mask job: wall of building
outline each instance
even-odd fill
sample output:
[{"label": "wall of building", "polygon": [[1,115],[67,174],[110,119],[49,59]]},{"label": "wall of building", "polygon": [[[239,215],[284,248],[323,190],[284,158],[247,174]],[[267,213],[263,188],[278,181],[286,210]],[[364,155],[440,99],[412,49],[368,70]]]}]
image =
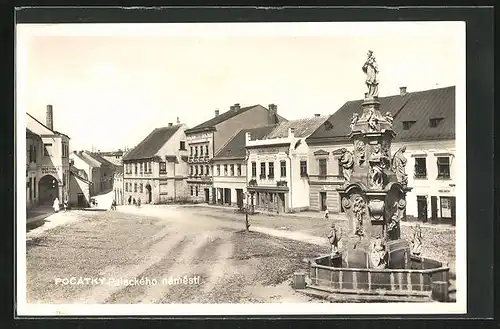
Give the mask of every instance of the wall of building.
[{"label": "wall of building", "polygon": [[310,189],[308,180],[300,175],[300,161],[304,160],[307,161],[308,159],[308,144],[303,140],[297,149],[293,149],[294,143],[292,145],[290,151],[290,157],[289,168],[287,174],[290,178],[289,186],[291,191],[291,205],[292,209],[299,210],[305,210],[309,208],[309,199]]},{"label": "wall of building", "polygon": [[[217,189],[231,189],[231,197],[230,195],[232,205],[237,205],[237,189],[241,189],[244,194],[248,190],[246,189],[247,181],[247,171],[246,166],[244,160],[215,160],[212,168],[213,176],[213,187]],[[237,168],[238,164],[241,165],[241,173],[239,176]],[[225,164],[228,169],[226,176],[224,169]],[[235,166],[234,167],[234,171],[231,173],[231,165]],[[218,169],[220,165],[220,172]]]},{"label": "wall of building", "polygon": [[124,183],[123,174],[121,173],[115,173],[113,177],[113,197],[117,204],[125,204]]},{"label": "wall of building", "polygon": [[[213,158],[214,152],[214,137],[213,132],[200,132],[198,133],[191,133],[186,136],[189,159],[187,169],[186,167],[188,177],[186,187],[186,191],[188,196],[191,201],[200,202],[205,202],[205,194],[204,190],[208,188],[209,194],[209,200],[213,200],[212,187],[212,172],[210,164],[210,160]],[[208,165],[209,167],[209,174],[201,177],[194,177],[194,166],[203,166],[204,171]],[[203,155],[204,156],[202,161],[201,157],[195,158],[195,147],[198,147],[198,157],[200,154],[199,149],[201,146],[204,150]],[[205,146],[208,146],[209,153],[207,158],[206,153]],[[198,190],[198,194],[196,196],[196,189]]]},{"label": "wall of building", "polygon": [[[69,171],[69,138],[61,135],[56,135],[54,136],[42,136],[42,141],[44,145],[42,151],[41,165],[39,167],[40,172],[39,175],[39,180],[43,179],[43,176],[50,175],[58,181],[58,198],[61,203],[67,198],[69,197],[70,190],[70,186],[69,182],[70,178]],[[45,151],[47,144],[53,144],[47,148],[48,154]],[[67,146],[63,148],[63,144]]]},{"label": "wall of building", "polygon": [[71,192],[69,195],[69,200],[68,202],[70,206],[74,206],[78,205],[78,196],[81,192],[83,195],[86,203],[88,206],[90,199],[90,183],[80,179],[74,175],[70,173],[70,188]]},{"label": "wall of building", "polygon": [[243,128],[248,129],[270,124],[269,119],[269,111],[260,105],[241,113],[221,123],[216,126],[216,132],[214,132],[214,146],[215,152],[216,154],[223,145],[237,132]]},{"label": "wall of building", "polygon": [[[40,166],[43,154],[42,151],[42,141],[38,138],[35,137],[31,138],[26,138],[26,163],[27,167],[26,174],[26,208],[30,209],[38,205],[39,195],[39,189],[38,185],[40,172],[39,167]],[[31,158],[30,162],[30,149],[33,148],[34,152]]]}]

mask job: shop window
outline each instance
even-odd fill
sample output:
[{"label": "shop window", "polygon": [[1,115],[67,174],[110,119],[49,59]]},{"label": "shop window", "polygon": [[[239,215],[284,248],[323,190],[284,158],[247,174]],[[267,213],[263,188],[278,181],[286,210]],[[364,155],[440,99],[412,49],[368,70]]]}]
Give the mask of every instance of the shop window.
[{"label": "shop window", "polygon": [[450,219],[453,217],[452,214],[452,198],[450,197],[440,197],[440,208],[441,216],[439,217],[446,219]]}]

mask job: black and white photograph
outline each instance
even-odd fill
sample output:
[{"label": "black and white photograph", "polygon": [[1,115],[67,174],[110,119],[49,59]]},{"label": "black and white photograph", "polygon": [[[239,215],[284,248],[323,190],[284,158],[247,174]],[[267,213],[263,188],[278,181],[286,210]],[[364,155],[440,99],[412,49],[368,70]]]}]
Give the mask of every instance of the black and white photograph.
[{"label": "black and white photograph", "polygon": [[466,215],[465,22],[392,22],[250,23],[17,24],[16,33],[17,262],[17,310],[20,315],[225,315],[383,314],[461,314],[467,311]]}]

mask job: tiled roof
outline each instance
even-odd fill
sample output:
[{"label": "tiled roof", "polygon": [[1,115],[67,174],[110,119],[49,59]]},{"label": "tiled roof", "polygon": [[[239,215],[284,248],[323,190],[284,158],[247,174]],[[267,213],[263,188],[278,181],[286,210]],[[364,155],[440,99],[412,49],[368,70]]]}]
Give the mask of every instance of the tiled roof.
[{"label": "tiled roof", "polygon": [[52,128],[52,130],[44,124],[28,113],[26,113],[28,118],[29,119],[30,119],[43,128],[41,129],[45,129],[49,132],[54,134],[55,135],[62,135],[70,139],[68,135],[62,133],[54,130]]},{"label": "tiled roof", "polygon": [[279,124],[265,137],[266,139],[275,138],[282,138],[288,136],[288,131],[291,127],[294,131],[294,136],[296,137],[303,138],[308,136],[313,133],[316,129],[329,118],[325,116],[315,116],[313,117],[300,119],[283,122]]},{"label": "tiled roof", "polygon": [[[190,129],[186,130],[186,133],[194,132],[206,129],[212,129],[217,125],[242,113],[255,108],[262,105],[253,105],[246,107],[240,108],[238,111],[230,110],[220,114],[207,121],[204,122]],[[286,119],[277,114],[277,121],[280,122],[285,121]],[[266,107],[265,109],[269,111]]]},{"label": "tiled roof", "polygon": [[146,159],[154,157],[161,148],[179,129],[182,125],[172,125],[174,126],[169,126],[155,129],[143,140],[135,147],[126,154],[123,158],[124,161],[131,160],[135,160]]},{"label": "tiled roof", "polygon": [[85,151],[75,151],[74,154],[76,156],[89,165],[89,166],[94,167],[101,167],[101,163],[95,159],[91,156],[90,156],[89,152]]},{"label": "tiled roof", "polygon": [[244,158],[246,155],[245,147],[246,143],[246,133],[249,132],[252,140],[258,139],[262,139],[276,127],[276,125],[268,125],[270,126],[265,126],[248,129],[243,129],[236,133],[220,150],[213,158],[215,160],[227,158]]},{"label": "tiled roof", "polygon": [[[379,98],[381,115],[390,112],[394,118],[393,128],[396,134],[394,141],[408,141],[442,139],[455,139],[455,86],[447,87],[415,92],[409,92],[404,96],[396,95]],[[333,141],[347,141],[350,130],[350,123],[354,112],[362,113],[361,100],[347,102],[326,121],[331,125],[321,125],[307,140],[308,142],[319,141],[323,139],[329,139]],[[429,121],[434,118],[444,118],[437,127],[431,127]],[[403,121],[416,121],[407,131],[403,129]]]},{"label": "tiled roof", "polygon": [[95,153],[88,153],[89,157],[90,156],[97,161],[101,163],[101,165],[112,167],[116,167],[116,165],[104,158],[100,155]]},{"label": "tiled roof", "polygon": [[30,130],[31,129],[26,128],[26,137],[34,138],[37,139],[41,139],[40,135],[37,134]]}]

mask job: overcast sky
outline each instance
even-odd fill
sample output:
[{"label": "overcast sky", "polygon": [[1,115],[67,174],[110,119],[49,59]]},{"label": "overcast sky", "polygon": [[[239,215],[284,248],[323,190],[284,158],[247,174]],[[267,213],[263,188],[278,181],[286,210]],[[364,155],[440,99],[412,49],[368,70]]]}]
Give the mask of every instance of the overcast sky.
[{"label": "overcast sky", "polygon": [[380,96],[397,94],[400,86],[407,86],[409,92],[464,83],[462,72],[464,54],[465,25],[454,23],[333,23],[310,24],[174,24],[151,27],[146,25],[84,25],[18,26],[17,63],[18,113],[28,112],[45,123],[45,106],[52,103],[54,110],[54,129],[71,136],[71,149],[89,149],[112,150],[136,145],[153,129],[175,121],[176,117],[191,127],[213,117],[215,108],[226,112],[233,103],[244,105],[277,103],[279,113],[288,119],[295,119],[316,114],[332,114],[347,101],[362,98],[365,91],[362,67],[368,49],[373,50],[380,69]]}]

